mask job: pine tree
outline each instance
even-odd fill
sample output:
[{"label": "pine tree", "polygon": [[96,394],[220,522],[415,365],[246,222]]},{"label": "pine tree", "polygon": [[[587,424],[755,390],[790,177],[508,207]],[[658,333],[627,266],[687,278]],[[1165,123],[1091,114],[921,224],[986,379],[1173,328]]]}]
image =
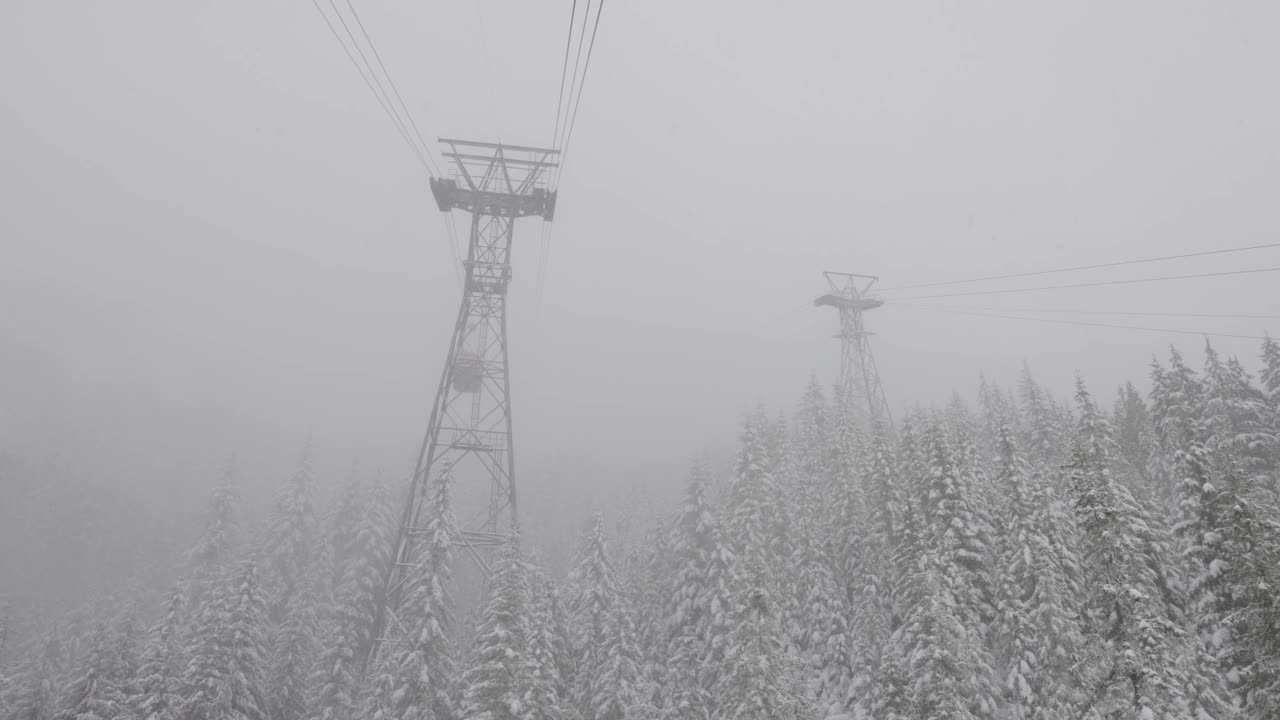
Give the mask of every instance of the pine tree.
[{"label": "pine tree", "polygon": [[600,720],[628,720],[632,709],[646,703],[641,666],[641,657],[637,646],[629,611],[621,599],[615,599],[606,620],[604,643],[598,656],[601,665],[589,669],[595,674],[594,693],[591,703],[591,716]]},{"label": "pine tree", "polygon": [[1056,411],[1053,400],[1031,375],[1030,368],[1024,363],[1019,383],[1019,396],[1026,424],[1023,431],[1022,445],[1036,461],[1049,465],[1055,464],[1060,455],[1062,440],[1062,430],[1058,422],[1059,415]]},{"label": "pine tree", "polygon": [[1181,696],[1182,681],[1175,666],[1173,649],[1179,630],[1165,613],[1154,576],[1142,559],[1147,554],[1143,535],[1147,521],[1126,488],[1113,480],[1114,442],[1109,422],[1100,413],[1082,382],[1077,381],[1077,400],[1080,416],[1067,471],[1084,547],[1085,605],[1088,635],[1098,648],[1100,658],[1088,681],[1093,690],[1087,705],[1103,712],[1132,712],[1139,716],[1163,717],[1176,713],[1183,700]]},{"label": "pine tree", "polygon": [[273,510],[263,550],[265,559],[265,582],[271,597],[269,601],[269,617],[276,625],[280,622],[305,576],[311,573],[317,542],[314,504],[315,484],[310,462],[310,443],[308,442],[300,455],[297,467],[281,490]]},{"label": "pine tree", "polygon": [[235,488],[236,466],[233,458],[224,467],[220,481],[211,493],[204,531],[188,554],[192,575],[192,581],[189,587],[190,595],[187,605],[198,610],[208,602],[216,586],[223,578],[227,566],[232,561],[235,540],[238,528],[235,518],[238,498]]},{"label": "pine tree", "polygon": [[569,622],[574,631],[572,638],[574,656],[579,667],[572,692],[573,701],[583,720],[600,720],[596,715],[598,697],[601,693],[599,670],[605,661],[603,654],[607,652],[609,619],[617,602],[617,593],[609,560],[602,513],[596,513],[589,528],[583,535],[576,562],[570,574],[571,598],[569,606]]},{"label": "pine tree", "polygon": [[58,710],[59,693],[64,684],[64,666],[68,654],[62,637],[56,632],[50,631],[44,635],[37,650],[28,657],[13,679],[5,704],[9,713],[7,717],[13,720],[51,720]]},{"label": "pine tree", "polygon": [[730,490],[728,506],[728,528],[735,553],[742,553],[747,548],[760,548],[767,558],[772,558],[777,539],[771,520],[777,507],[777,490],[773,470],[777,463],[775,449],[771,446],[769,424],[761,408],[746,421],[743,431],[735,478]]},{"label": "pine tree", "polygon": [[940,558],[944,581],[953,595],[956,609],[962,621],[971,626],[987,623],[993,615],[990,565],[991,559],[988,532],[976,513],[973,500],[975,479],[964,458],[957,454],[941,422],[936,419],[925,430],[925,444],[928,457],[927,493],[922,502],[927,549]]},{"label": "pine tree", "polygon": [[503,551],[491,582],[491,587],[483,608],[471,664],[461,680],[465,688],[461,715],[464,720],[524,720],[530,713],[523,703],[528,695],[527,626],[528,587],[525,566],[517,540],[512,540]]},{"label": "pine tree", "polygon": [[908,617],[900,631],[899,641],[908,647],[906,669],[915,682],[911,698],[911,716],[917,720],[965,720],[993,716],[993,707],[975,707],[974,699],[983,696],[982,669],[973,656],[980,644],[960,618],[962,611],[954,606],[952,593],[946,588],[947,582],[929,569],[923,579],[922,600]]},{"label": "pine tree", "polygon": [[137,691],[128,701],[130,717],[136,720],[179,720],[183,699],[181,695],[181,670],[183,666],[183,655],[180,636],[185,620],[184,586],[179,581],[169,593],[165,602],[165,613],[162,619],[153,629],[148,643],[142,657],[138,674]]},{"label": "pine tree", "polygon": [[317,577],[308,575],[294,581],[294,588],[281,605],[281,620],[274,630],[271,643],[268,697],[270,716],[275,720],[300,720],[308,716],[314,694],[311,684],[315,660],[319,651],[318,633],[319,629]]},{"label": "pine tree", "polygon": [[407,643],[391,652],[385,672],[392,673],[388,718],[396,720],[452,720],[457,717],[454,686],[456,670],[451,634],[453,627],[453,605],[449,590],[452,584],[453,547],[458,538],[451,502],[451,476],[446,473],[436,481],[428,509],[421,572],[415,573],[413,584],[408,590],[401,621],[408,629]]},{"label": "pine tree", "polygon": [[535,562],[531,560],[528,648],[528,660],[531,683],[525,703],[533,720],[546,720],[564,717],[566,713],[576,712],[569,703],[571,684],[574,678],[573,655],[566,618],[556,585]]},{"label": "pine tree", "polygon": [[[360,498],[357,507],[358,517],[345,545],[337,545],[337,534],[332,556],[339,579],[334,594],[332,610],[325,625],[329,629],[313,682],[318,692],[311,714],[318,720],[350,720],[359,702],[357,695],[359,670],[372,651],[373,635],[377,609],[384,592],[384,572],[390,557],[390,492],[384,484],[376,484],[366,497]],[[375,706],[390,693],[391,675],[383,673],[384,693],[373,692],[372,682],[368,699]],[[372,711],[367,714],[373,717],[380,715]]]},{"label": "pine tree", "polygon": [[847,509],[843,514],[840,569],[848,620],[844,643],[849,667],[842,700],[859,702],[865,710],[872,697],[872,684],[881,671],[882,653],[897,622],[895,618],[894,594],[901,578],[901,568],[895,562],[895,554],[900,550],[906,507],[895,456],[882,425],[877,424],[872,433],[868,467],[865,476],[865,503],[852,499],[846,501],[846,506],[864,505],[859,512]]},{"label": "pine tree", "polygon": [[300,454],[296,469],[281,489],[272,512],[262,550],[264,561],[264,583],[269,624],[269,684],[266,689],[267,709],[272,720],[300,720],[308,715],[312,694],[309,685],[318,653],[319,601],[325,583],[319,572],[317,523],[315,515],[315,484],[310,462],[310,445],[309,441]]},{"label": "pine tree", "polygon": [[767,588],[767,571],[757,550],[748,562],[733,614],[733,623],[726,659],[729,667],[715,689],[719,717],[728,720],[767,720],[808,718],[812,713],[804,688],[794,681],[796,670],[788,661],[774,603]]},{"label": "pine tree", "polygon": [[1073,676],[1083,639],[1077,621],[1078,613],[1070,575],[1077,567],[1062,531],[1070,521],[1059,512],[1059,504],[1020,454],[1012,428],[1006,423],[997,429],[999,462],[995,484],[1008,499],[1009,519],[999,544],[997,598],[993,637],[998,666],[1002,669],[1005,703],[1011,717],[1023,720],[1051,720],[1062,717],[1071,700],[1069,692],[1075,684]]},{"label": "pine tree", "polygon": [[94,633],[90,649],[74,672],[74,678],[67,688],[62,710],[54,716],[55,720],[110,720],[123,713],[125,698],[117,685],[125,674],[120,666],[121,660],[113,650],[109,630],[106,623],[102,621]]},{"label": "pine tree", "polygon": [[260,583],[257,566],[251,559],[242,562],[228,582],[217,584],[202,608],[193,653],[183,677],[182,694],[185,699],[181,717],[191,720],[264,720],[267,716],[263,681],[266,668],[266,602]]},{"label": "pine tree", "polygon": [[663,704],[671,717],[687,720],[709,720],[715,708],[712,690],[719,684],[727,649],[730,620],[733,555],[722,539],[720,527],[706,499],[705,488],[707,477],[702,469],[694,468],[684,501],[672,530],[673,538],[671,542],[674,585],[668,604],[667,618],[667,675],[663,682],[665,695]]}]

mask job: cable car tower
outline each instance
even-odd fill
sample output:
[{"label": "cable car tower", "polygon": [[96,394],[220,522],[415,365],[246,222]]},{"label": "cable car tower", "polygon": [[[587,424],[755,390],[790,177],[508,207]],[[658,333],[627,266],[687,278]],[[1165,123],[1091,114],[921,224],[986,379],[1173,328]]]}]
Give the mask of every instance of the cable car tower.
[{"label": "cable car tower", "polygon": [[881,307],[885,301],[867,294],[879,277],[846,273],[824,272],[830,292],[815,298],[814,305],[820,307],[827,306],[836,308],[839,314],[840,332],[835,336],[841,340],[841,357],[839,387],[845,401],[858,413],[864,427],[869,427],[878,419],[891,426],[892,420],[868,338],[872,334],[865,330],[862,313]]},{"label": "cable car tower", "polygon": [[430,188],[440,212],[464,211],[470,215],[469,243],[463,265],[465,276],[462,298],[443,371],[402,514],[377,634],[379,644],[397,641],[404,631],[398,617],[405,590],[423,569],[426,513],[432,484],[442,473],[452,473],[455,482],[457,515],[463,548],[487,574],[487,556],[511,537],[516,525],[516,492],[506,315],[508,292],[512,274],[510,257],[516,219],[533,216],[553,220],[557,193],[547,187],[548,170],[557,167],[558,150],[452,139],[439,139],[448,150],[441,155],[451,162],[449,178],[431,178]]}]

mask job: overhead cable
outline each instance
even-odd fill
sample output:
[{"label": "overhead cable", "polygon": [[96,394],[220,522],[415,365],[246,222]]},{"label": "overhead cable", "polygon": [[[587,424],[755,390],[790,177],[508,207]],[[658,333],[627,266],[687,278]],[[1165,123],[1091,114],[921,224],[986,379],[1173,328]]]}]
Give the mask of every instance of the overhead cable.
[{"label": "overhead cable", "polygon": [[1014,307],[991,308],[987,307],[963,308],[906,302],[895,302],[891,304],[942,310],[967,309],[986,311],[1004,312],[1049,313],[1096,315],[1140,316],[1186,318],[1241,319],[1280,319],[1280,315],[1265,314],[1195,313],[1161,312],[1092,311],[1088,310],[1062,309],[1049,309]]},{"label": "overhead cable", "polygon": [[407,119],[423,149],[427,160],[435,171],[435,175],[441,175],[431,158],[428,144],[425,140],[395,83],[393,78],[387,69],[375,45],[367,31],[351,0],[345,0],[362,34],[370,48],[395,96],[404,115]]},{"label": "overhead cable", "polygon": [[[1096,327],[1192,335],[1236,338],[1258,340],[1266,340],[1264,336],[1186,330],[1166,328],[1156,328],[1141,326],[1121,325],[1080,321],[1025,317],[999,314],[943,309],[938,308],[936,312],[993,318]],[[922,306],[903,305],[907,307],[919,309]]]},{"label": "overhead cable", "polygon": [[431,175],[435,174],[431,165],[418,147],[412,140],[397,115],[378,92],[370,78],[352,53],[346,42],[342,38],[335,26],[321,7],[318,0],[312,0],[313,5],[324,21],[350,61],[355,68],[370,91],[396,129],[398,133],[410,148],[424,169]]},{"label": "overhead cable", "polygon": [[[589,69],[604,3],[604,0],[599,1],[589,44],[586,61],[583,67],[581,79],[578,84],[578,91],[577,98],[573,102],[573,110],[568,121],[562,151],[560,155],[557,176],[557,187],[565,165],[571,142],[573,131],[576,125],[576,119]],[[579,53],[582,39],[580,36],[579,41]],[[588,14],[590,9],[590,0],[588,0]],[[584,31],[585,27],[586,15],[584,15]],[[572,84],[570,94],[572,97]]]},{"label": "overhead cable", "polygon": [[1003,275],[988,276],[949,281],[945,281],[880,288],[881,291],[892,291],[997,280],[1079,271],[1171,260],[1280,247],[1280,242],[1258,245],[1188,253],[1140,259],[1028,272]]},{"label": "overhead cable", "polygon": [[564,95],[565,83],[567,78],[568,62],[572,42],[574,22],[576,18],[576,8],[577,0],[573,0],[568,27],[562,65],[562,72],[556,109],[556,117],[553,132],[552,143],[550,147],[554,149],[558,140]]},{"label": "overhead cable", "polygon": [[980,295],[1011,294],[1061,289],[1093,287],[1142,283],[1199,278],[1253,274],[1280,271],[1280,266],[1264,268],[1173,276],[1167,276],[1109,281],[1103,281],[1062,285],[995,290],[973,291],[916,296],[911,296],[899,299],[904,301],[911,300]]}]

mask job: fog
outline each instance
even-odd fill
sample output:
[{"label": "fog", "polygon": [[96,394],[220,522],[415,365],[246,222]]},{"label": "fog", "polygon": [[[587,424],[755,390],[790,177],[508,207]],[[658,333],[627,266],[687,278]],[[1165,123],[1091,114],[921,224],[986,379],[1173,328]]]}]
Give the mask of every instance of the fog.
[{"label": "fog", "polygon": [[[792,411],[811,373],[830,386],[839,371],[835,313],[812,306],[827,270],[878,275],[887,287],[1265,244],[1277,238],[1280,105],[1274,93],[1280,8],[1271,3],[931,3],[613,2],[604,13],[565,171],[547,257],[541,260],[540,220],[517,223],[509,323],[515,432],[523,513],[563,513],[566,528],[635,491],[674,499],[694,458],[730,461],[744,414],[761,403],[773,414]],[[228,455],[239,458],[244,493],[259,505],[272,495],[309,439],[322,482],[335,487],[351,466],[397,478],[412,469],[457,313],[460,279],[425,176],[309,3],[13,2],[0,27],[0,454],[37,465],[55,456],[102,489],[150,504],[140,521],[197,511]],[[424,135],[546,146],[552,138],[567,4],[362,2],[361,15]],[[1198,358],[1207,332],[1259,337],[1278,330],[1275,319],[1066,315],[1044,317],[1191,331],[1179,334],[950,314],[892,301],[867,316],[886,394],[895,413],[973,395],[979,375],[1009,386],[1026,362],[1052,392],[1068,398],[1077,372],[1105,399],[1126,379],[1144,383],[1147,363],[1171,344]],[[1279,313],[1274,275],[1260,274],[921,301],[984,313],[1031,309],[1267,315]],[[938,290],[1033,287],[1280,266],[1280,249],[1270,249]],[[1214,336],[1213,346],[1254,366],[1258,340]],[[0,569],[0,583],[32,573]]]}]

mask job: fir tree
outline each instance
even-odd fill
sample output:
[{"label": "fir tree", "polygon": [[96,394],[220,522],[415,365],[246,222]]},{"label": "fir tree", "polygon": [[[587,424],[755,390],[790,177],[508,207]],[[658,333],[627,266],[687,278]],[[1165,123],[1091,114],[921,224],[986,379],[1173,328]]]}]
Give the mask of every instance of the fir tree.
[{"label": "fir tree", "polygon": [[1094,687],[1087,706],[1104,712],[1132,712],[1139,716],[1164,717],[1175,713],[1182,702],[1182,681],[1175,666],[1173,648],[1179,631],[1161,606],[1156,580],[1142,559],[1146,552],[1144,540],[1145,519],[1127,489],[1113,480],[1114,442],[1109,423],[1098,411],[1083,383],[1078,381],[1076,394],[1080,417],[1067,470],[1084,547],[1085,606],[1088,634],[1101,656],[1088,681]]},{"label": "fir tree", "polygon": [[192,571],[188,605],[198,610],[210,600],[209,596],[223,578],[226,568],[232,560],[234,550],[233,546],[238,528],[235,517],[238,495],[235,489],[236,468],[234,459],[226,463],[219,483],[211,493],[204,531],[196,543],[188,553]]},{"label": "fir tree", "polygon": [[694,469],[686,495],[673,528],[672,555],[674,586],[668,603],[667,636],[668,645],[664,705],[670,716],[687,720],[708,720],[715,709],[712,691],[719,683],[727,647],[730,616],[733,555],[722,539],[720,528],[705,495],[706,474],[700,469]]},{"label": "fir tree", "polygon": [[179,642],[185,619],[184,588],[180,581],[168,594],[165,604],[165,613],[162,619],[153,629],[139,668],[136,694],[129,699],[129,715],[136,720],[179,720],[182,703],[181,671],[183,664],[183,652]]},{"label": "fir tree", "polygon": [[748,563],[734,611],[733,623],[726,660],[729,667],[715,689],[720,718],[728,720],[766,720],[807,718],[811,713],[804,688],[795,682],[795,670],[788,661],[783,644],[783,636],[767,586],[766,570],[757,552]]},{"label": "fir tree", "polygon": [[356,517],[351,531],[333,535],[332,559],[338,579],[333,595],[332,609],[324,625],[328,629],[313,683],[318,692],[311,713],[318,720],[350,720],[357,705],[358,678],[361,666],[371,652],[376,612],[384,591],[384,571],[390,554],[388,492],[384,485],[376,485],[367,497],[343,499],[341,507],[355,506]]},{"label": "fir tree", "polygon": [[51,720],[58,710],[59,693],[64,683],[64,666],[67,654],[63,640],[57,633],[51,631],[44,636],[35,652],[31,653],[12,681],[5,703],[8,713],[7,717],[13,720]]},{"label": "fir tree", "polygon": [[556,585],[535,562],[531,562],[528,646],[528,660],[531,682],[525,703],[533,720],[543,720],[564,717],[566,713],[577,712],[569,705],[570,689],[574,677],[573,654],[565,615]]},{"label": "fir tree", "polygon": [[427,513],[423,566],[408,591],[401,620],[408,629],[407,643],[391,655],[389,670],[393,675],[389,717],[398,720],[452,720],[458,716],[454,700],[455,665],[451,634],[453,627],[453,606],[449,591],[452,583],[453,547],[458,537],[450,499],[451,476],[446,473],[436,482]]},{"label": "fir tree", "polygon": [[269,602],[269,616],[273,623],[279,623],[305,575],[311,573],[316,545],[316,522],[314,506],[315,484],[310,462],[310,443],[308,442],[300,455],[297,467],[281,490],[272,513],[264,548],[266,584],[271,595]]},{"label": "fir tree", "polygon": [[997,428],[999,464],[995,484],[1008,499],[1009,519],[999,545],[997,598],[993,637],[998,666],[1002,669],[1005,703],[1011,717],[1023,720],[1051,720],[1062,717],[1070,702],[1070,691],[1075,684],[1073,670],[1079,660],[1082,637],[1077,621],[1078,612],[1070,576],[1077,568],[1072,549],[1062,534],[1070,519],[1061,513],[1057,501],[1020,454],[1012,428],[1006,424]]},{"label": "fir tree", "polygon": [[503,551],[491,582],[491,587],[483,609],[471,664],[461,680],[465,688],[461,716],[466,720],[522,720],[531,714],[524,703],[528,693],[527,638],[527,615],[528,589],[525,564],[519,549],[518,541],[512,540]]},{"label": "fir tree", "polygon": [[572,697],[579,713],[584,720],[596,720],[597,698],[604,689],[599,687],[599,669],[604,661],[603,653],[607,652],[609,619],[617,600],[617,592],[609,559],[602,514],[596,513],[588,530],[584,533],[574,567],[570,574],[571,598],[569,606],[569,623],[573,630],[572,640],[574,653],[579,669],[575,676]]},{"label": "fir tree", "polygon": [[636,642],[629,611],[619,598],[613,604],[606,619],[604,644],[598,655],[600,665],[589,669],[595,675],[594,692],[591,702],[591,716],[600,720],[625,720],[629,718],[631,709],[646,703],[641,666],[641,658]]}]

